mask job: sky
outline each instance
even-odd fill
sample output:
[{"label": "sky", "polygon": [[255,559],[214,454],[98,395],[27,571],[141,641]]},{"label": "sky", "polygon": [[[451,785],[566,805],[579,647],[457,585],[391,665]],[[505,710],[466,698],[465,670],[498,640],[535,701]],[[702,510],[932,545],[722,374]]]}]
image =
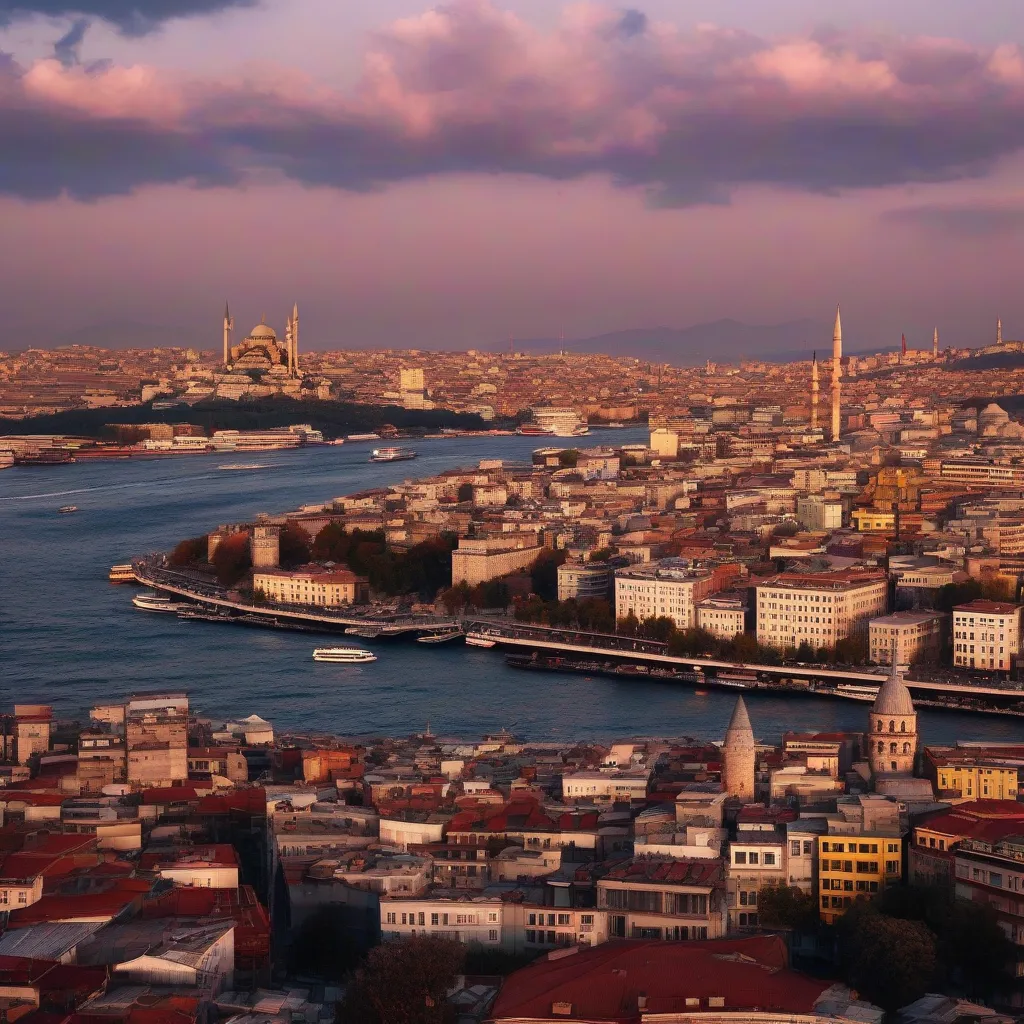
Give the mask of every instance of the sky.
[{"label": "sky", "polygon": [[761,325],[810,318],[826,324],[841,301],[847,349],[930,344],[933,325],[949,345],[990,343],[1000,316],[1006,337],[1024,337],[1018,282],[1024,252],[1024,3],[1009,0],[629,0],[637,6],[543,0],[314,0],[0,0],[0,304],[6,323],[0,349],[59,343],[91,325],[140,323],[181,329],[183,341],[217,347],[225,299],[243,331],[263,316],[280,328],[294,300],[301,305],[304,347],[470,348],[509,338],[581,337],[641,326],[681,327],[726,317]]}]

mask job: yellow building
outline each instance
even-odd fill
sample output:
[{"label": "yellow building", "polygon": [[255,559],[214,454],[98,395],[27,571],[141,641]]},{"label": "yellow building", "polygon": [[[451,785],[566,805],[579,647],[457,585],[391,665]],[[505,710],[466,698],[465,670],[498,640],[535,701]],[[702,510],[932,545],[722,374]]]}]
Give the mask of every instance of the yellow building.
[{"label": "yellow building", "polygon": [[826,924],[833,924],[859,898],[869,899],[887,887],[897,884],[902,880],[902,841],[898,836],[871,834],[854,835],[826,835],[818,837],[820,917]]},{"label": "yellow building", "polygon": [[851,512],[851,517],[858,532],[874,532],[889,533],[895,531],[895,514],[891,511],[880,511],[873,509],[858,509]]},{"label": "yellow building", "polygon": [[279,604],[304,605],[319,605],[325,607],[333,607],[362,603],[368,599],[368,581],[343,568],[330,571],[299,571],[269,570],[255,571],[253,578],[253,591],[262,591],[269,601]]},{"label": "yellow building", "polygon": [[937,764],[936,769],[937,789],[940,794],[957,794],[964,800],[990,799],[995,800],[1016,800],[1018,793],[1018,769],[1014,767],[985,767],[977,765],[959,764]]}]

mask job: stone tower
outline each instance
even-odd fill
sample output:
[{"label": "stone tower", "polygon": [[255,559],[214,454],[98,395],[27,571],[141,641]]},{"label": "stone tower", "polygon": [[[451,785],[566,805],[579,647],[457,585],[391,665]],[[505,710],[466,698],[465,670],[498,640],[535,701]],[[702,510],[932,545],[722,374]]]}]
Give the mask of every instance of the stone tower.
[{"label": "stone tower", "polygon": [[280,560],[280,527],[265,525],[256,525],[253,530],[251,542],[251,556],[254,569],[269,568],[278,568]]},{"label": "stone tower", "polygon": [[869,715],[869,761],[873,776],[900,774],[911,775],[913,771],[918,742],[917,717],[909,690],[904,682],[899,667],[899,650],[894,642],[891,658],[890,674],[880,689]]},{"label": "stone tower", "polygon": [[755,781],[756,751],[753,731],[744,700],[741,695],[737,700],[726,734],[723,749],[724,764],[723,769],[723,787],[728,796],[737,798],[745,802],[753,801],[755,797]]}]

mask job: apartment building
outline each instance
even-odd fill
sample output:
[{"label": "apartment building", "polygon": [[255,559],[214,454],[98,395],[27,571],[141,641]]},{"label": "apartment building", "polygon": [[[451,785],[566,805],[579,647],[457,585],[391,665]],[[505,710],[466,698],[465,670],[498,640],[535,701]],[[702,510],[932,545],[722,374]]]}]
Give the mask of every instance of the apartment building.
[{"label": "apartment building", "polygon": [[860,897],[869,897],[892,885],[899,884],[902,879],[902,840],[897,836],[865,832],[854,835],[823,835],[818,837],[818,870],[819,874],[820,916],[825,923],[832,924]]},{"label": "apartment building", "polygon": [[127,758],[127,775],[129,783],[142,788],[168,786],[186,780],[188,776],[188,696],[182,693],[136,695],[125,704],[123,709]]},{"label": "apartment building", "polygon": [[562,777],[562,798],[568,801],[583,800],[596,803],[610,803],[620,801],[646,800],[651,771],[646,769],[632,768],[630,769],[595,769],[564,773]]},{"label": "apartment building", "polygon": [[925,752],[925,764],[940,799],[956,801],[993,800],[1017,800],[1020,792],[1020,777],[1024,761],[1024,746],[991,747],[968,745],[961,747],[926,747]]},{"label": "apartment building", "polygon": [[1003,930],[1017,948],[1015,977],[1024,977],[1024,900],[1020,897],[1024,890],[1024,841],[1019,834],[1008,836],[997,842],[966,838],[956,849],[954,859],[955,899],[988,906],[994,911]]},{"label": "apartment building", "polygon": [[536,542],[536,536],[531,534],[517,537],[460,538],[459,546],[452,554],[452,586],[464,582],[472,586],[506,575],[529,566],[534,562],[543,549]]},{"label": "apartment building", "polygon": [[824,573],[784,573],[757,584],[757,637],[760,642],[776,647],[795,647],[806,641],[814,648],[834,646],[838,640],[857,635],[867,635],[871,619],[887,611],[887,582],[884,573],[855,570],[841,570]]},{"label": "apartment building", "polygon": [[923,661],[937,660],[940,652],[946,617],[938,613],[906,611],[898,611],[889,615],[872,618],[869,623],[869,656],[871,661],[883,665],[890,665],[894,643],[897,650],[897,664],[908,665]]},{"label": "apartment building", "polygon": [[337,607],[365,602],[370,594],[368,581],[346,569],[322,570],[317,569],[290,571],[273,569],[256,571],[253,577],[253,590],[262,592],[272,603],[298,605],[312,605],[324,607]]},{"label": "apartment building", "polygon": [[979,599],[953,608],[953,651],[954,665],[963,668],[1007,672],[1012,669],[1020,647],[1021,608],[1013,604]]},{"label": "apartment building", "polygon": [[613,575],[613,567],[605,562],[590,562],[568,561],[557,568],[557,595],[559,601],[574,599],[578,600],[595,599],[607,600],[611,596]]},{"label": "apartment building", "polygon": [[712,572],[705,570],[692,570],[685,561],[668,559],[654,563],[615,570],[615,615],[621,619],[631,614],[641,620],[652,617],[671,618],[677,629],[690,629],[697,625],[697,605],[712,592],[714,585]]},{"label": "apartment building", "polygon": [[697,626],[715,636],[730,640],[738,634],[745,632],[747,609],[745,601],[740,595],[717,595],[703,599],[697,607]]},{"label": "apartment building", "polygon": [[659,939],[676,941],[718,938],[725,933],[727,921],[724,872],[722,862],[716,859],[678,860],[639,858],[615,868],[597,882],[597,908],[608,912],[608,938]]},{"label": "apartment building", "polygon": [[743,830],[729,846],[726,874],[728,925],[729,931],[758,927],[758,894],[765,885],[788,884],[786,864],[787,838],[780,833]]}]

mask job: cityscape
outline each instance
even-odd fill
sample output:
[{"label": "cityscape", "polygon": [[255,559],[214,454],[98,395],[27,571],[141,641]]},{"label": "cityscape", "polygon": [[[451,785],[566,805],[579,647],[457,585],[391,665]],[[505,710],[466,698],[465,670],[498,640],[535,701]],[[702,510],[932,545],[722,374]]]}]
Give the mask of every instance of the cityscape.
[{"label": "cityscape", "polygon": [[357,5],[275,0],[0,0],[0,215],[8,231],[0,293],[8,316],[0,368],[0,1024],[1024,1024],[1024,342],[1019,335],[1019,111],[1024,108],[1024,11],[996,0],[966,17],[958,0],[895,7],[871,1],[708,0],[634,8],[526,0]]}]

